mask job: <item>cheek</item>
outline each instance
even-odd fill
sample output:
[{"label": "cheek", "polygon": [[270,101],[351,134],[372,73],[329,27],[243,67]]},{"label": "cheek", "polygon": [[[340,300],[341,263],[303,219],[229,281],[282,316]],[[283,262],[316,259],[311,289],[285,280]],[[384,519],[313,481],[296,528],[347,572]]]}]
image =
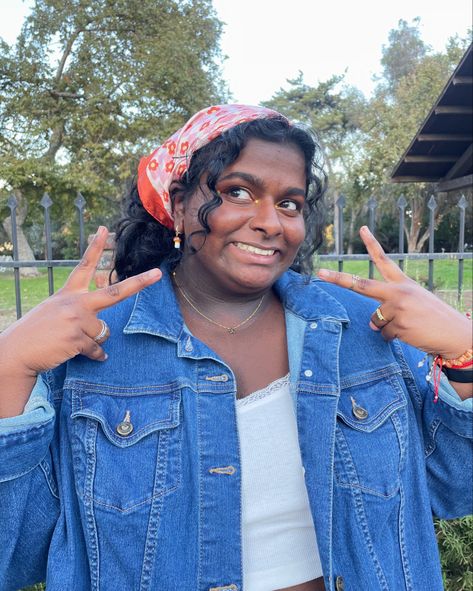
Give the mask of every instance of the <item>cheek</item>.
[{"label": "cheek", "polygon": [[303,243],[306,234],[305,227],[305,223],[303,219],[302,219],[290,229],[289,236],[290,243],[298,247]]}]

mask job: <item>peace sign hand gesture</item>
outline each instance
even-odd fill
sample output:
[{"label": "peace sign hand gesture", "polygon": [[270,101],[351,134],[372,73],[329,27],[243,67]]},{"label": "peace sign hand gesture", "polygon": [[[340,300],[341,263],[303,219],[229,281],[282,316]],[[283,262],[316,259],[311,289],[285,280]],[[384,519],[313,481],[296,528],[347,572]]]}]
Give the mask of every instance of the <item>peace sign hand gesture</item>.
[{"label": "peace sign hand gesture", "polygon": [[405,275],[393,260],[389,259],[378,242],[367,227],[363,226],[360,230],[360,235],[372,260],[384,280],[365,279],[346,273],[321,269],[318,273],[320,278],[380,301],[380,306],[372,315],[368,325],[374,330],[380,330],[383,337],[387,340],[397,338],[428,353],[439,354],[445,359],[452,359],[461,355],[471,347],[471,322],[460,313]]},{"label": "peace sign hand gesture", "polygon": [[5,330],[0,336],[0,416],[9,416],[21,412],[38,373],[56,367],[74,356],[81,354],[100,362],[107,358],[101,346],[108,336],[108,328],[105,323],[97,318],[98,313],[145,288],[160,279],[162,275],[160,269],[153,269],[104,288],[91,292],[89,286],[103,251],[108,233],[106,228],[100,227],[76,268],[72,272],[63,287]]}]

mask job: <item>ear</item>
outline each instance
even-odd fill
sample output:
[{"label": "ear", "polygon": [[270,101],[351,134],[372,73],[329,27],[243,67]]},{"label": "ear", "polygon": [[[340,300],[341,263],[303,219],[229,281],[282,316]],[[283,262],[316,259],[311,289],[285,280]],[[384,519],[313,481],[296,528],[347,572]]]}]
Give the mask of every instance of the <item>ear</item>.
[{"label": "ear", "polygon": [[181,183],[177,181],[173,181],[170,186],[169,193],[170,193],[173,205],[173,210],[174,222],[175,228],[179,228],[180,233],[184,233],[184,225],[185,203],[184,197],[185,195],[184,187]]}]

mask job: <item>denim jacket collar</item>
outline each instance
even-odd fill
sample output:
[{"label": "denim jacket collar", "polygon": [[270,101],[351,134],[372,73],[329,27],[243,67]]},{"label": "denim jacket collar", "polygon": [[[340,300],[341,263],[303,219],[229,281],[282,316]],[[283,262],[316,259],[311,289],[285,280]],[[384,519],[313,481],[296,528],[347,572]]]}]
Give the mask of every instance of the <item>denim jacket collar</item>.
[{"label": "denim jacket collar", "polygon": [[[128,321],[124,329],[124,333],[146,333],[162,337],[173,342],[178,342],[185,328],[184,322],[173,287],[169,271],[164,267],[162,279],[138,293],[135,299],[134,305]],[[282,302],[286,310],[291,312],[305,321],[320,320],[337,321],[349,324],[349,318],[346,310],[343,305],[325,291],[318,285],[319,280],[306,278],[292,271],[287,271],[278,280],[275,285],[275,290]],[[306,297],[300,297],[300,289],[310,290]]]}]

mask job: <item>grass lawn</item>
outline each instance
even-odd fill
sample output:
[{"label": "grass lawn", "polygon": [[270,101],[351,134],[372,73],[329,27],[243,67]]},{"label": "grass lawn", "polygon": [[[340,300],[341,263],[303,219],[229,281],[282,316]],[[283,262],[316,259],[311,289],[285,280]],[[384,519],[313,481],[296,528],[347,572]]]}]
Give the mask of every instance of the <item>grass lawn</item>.
[{"label": "grass lawn", "polygon": [[[434,262],[434,290],[451,305],[457,306],[458,262],[450,260],[440,260]],[[21,291],[22,313],[26,312],[48,296],[48,285],[47,270],[41,270],[41,277],[21,279]],[[15,305],[15,292],[13,276],[13,272],[0,273],[0,331],[4,329],[16,318]],[[462,298],[459,308],[465,311],[471,311],[472,299],[473,262],[467,259],[464,263],[464,277]],[[428,279],[428,261],[410,260],[405,262],[405,270],[409,276],[426,286]],[[362,277],[368,277],[368,261],[346,261],[343,268],[345,272],[357,274]],[[54,269],[54,285],[55,291],[63,285],[71,269],[66,267],[59,267]],[[334,261],[325,261],[321,265],[318,261],[316,266],[322,266],[333,269],[338,269],[338,263]],[[376,278],[381,277],[376,273]]]}]

